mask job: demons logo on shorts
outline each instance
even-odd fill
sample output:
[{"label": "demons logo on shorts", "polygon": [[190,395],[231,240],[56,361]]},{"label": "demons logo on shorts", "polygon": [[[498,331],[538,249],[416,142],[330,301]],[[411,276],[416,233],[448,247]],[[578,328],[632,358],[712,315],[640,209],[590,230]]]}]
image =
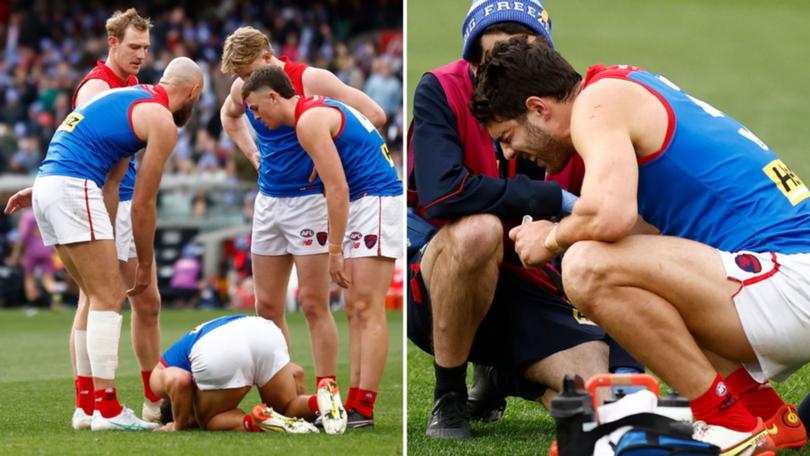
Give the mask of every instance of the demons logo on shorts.
[{"label": "demons logo on shorts", "polygon": [[369,234],[364,237],[364,242],[367,248],[370,249],[376,244],[378,239],[377,235]]},{"label": "demons logo on shorts", "polygon": [[317,231],[316,238],[318,242],[322,247],[326,243],[328,236],[327,232],[318,232]]},{"label": "demons logo on shorts", "polygon": [[300,231],[300,236],[304,238],[310,238],[315,234],[313,230],[309,229],[304,229]]},{"label": "demons logo on shorts", "polygon": [[743,253],[745,254],[740,254],[735,257],[735,262],[738,267],[743,270],[750,273],[757,273],[761,272],[762,268],[761,264],[757,258],[753,254]]}]

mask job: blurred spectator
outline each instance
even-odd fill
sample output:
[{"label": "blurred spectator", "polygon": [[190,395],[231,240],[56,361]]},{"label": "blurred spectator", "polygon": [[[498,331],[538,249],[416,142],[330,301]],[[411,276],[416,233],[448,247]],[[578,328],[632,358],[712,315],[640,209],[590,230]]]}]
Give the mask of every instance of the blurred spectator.
[{"label": "blurred spectator", "polygon": [[10,162],[8,171],[12,173],[23,174],[35,174],[37,168],[42,158],[37,137],[27,136],[19,138],[18,143],[18,150],[13,155]]},{"label": "blurred spectator", "polygon": [[374,59],[372,66],[372,72],[366,82],[364,88],[364,92],[380,105],[389,119],[393,116],[401,109],[402,99],[402,83],[393,73],[391,66],[387,58],[383,57]]},{"label": "blurred spectator", "polygon": [[198,299],[201,286],[201,269],[200,254],[199,250],[196,246],[189,244],[184,247],[180,258],[175,261],[170,283],[171,289],[170,293],[177,307],[194,307]]},{"label": "blurred spectator", "polygon": [[[26,209],[21,213],[17,235],[17,239],[7,263],[11,266],[19,264],[22,268],[24,276],[24,287],[26,300],[32,304],[41,304],[45,302],[49,304],[59,304],[56,300],[49,302],[57,290],[55,285],[53,256],[55,251],[53,247],[44,245],[32,209]],[[47,293],[47,296],[40,293],[39,282]]]}]

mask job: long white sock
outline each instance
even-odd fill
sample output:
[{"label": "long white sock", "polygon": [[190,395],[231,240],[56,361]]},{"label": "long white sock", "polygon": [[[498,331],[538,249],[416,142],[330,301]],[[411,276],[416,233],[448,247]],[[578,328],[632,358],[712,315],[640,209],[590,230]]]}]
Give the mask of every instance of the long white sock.
[{"label": "long white sock", "polygon": [[90,361],[87,350],[87,334],[86,330],[74,330],[74,342],[76,361],[76,370],[78,376],[87,377],[92,377],[92,373]]},{"label": "long white sock", "polygon": [[90,310],[88,314],[86,337],[88,355],[93,377],[108,380],[114,380],[118,361],[118,350],[122,321],[122,316],[116,311],[98,311]]}]

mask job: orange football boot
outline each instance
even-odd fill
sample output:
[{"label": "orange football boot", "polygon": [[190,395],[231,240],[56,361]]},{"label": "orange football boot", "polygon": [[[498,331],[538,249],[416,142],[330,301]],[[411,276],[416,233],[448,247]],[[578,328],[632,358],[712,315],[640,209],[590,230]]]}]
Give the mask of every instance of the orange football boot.
[{"label": "orange football boot", "polygon": [[766,429],[770,438],[778,449],[798,449],[804,446],[807,440],[807,435],[806,430],[798,415],[795,407],[790,404],[785,404],[769,419],[765,423]]}]

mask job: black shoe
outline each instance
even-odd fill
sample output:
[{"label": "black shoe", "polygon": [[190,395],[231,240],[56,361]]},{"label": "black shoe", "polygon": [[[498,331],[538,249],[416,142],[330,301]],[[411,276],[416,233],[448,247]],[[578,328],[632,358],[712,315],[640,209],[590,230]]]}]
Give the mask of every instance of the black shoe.
[{"label": "black shoe", "polygon": [[469,421],[469,416],[466,404],[466,395],[458,392],[450,392],[443,395],[435,401],[427,427],[426,435],[435,438],[458,439],[466,439],[472,437]]},{"label": "black shoe", "polygon": [[471,421],[472,420],[489,423],[498,421],[502,416],[506,407],[506,402],[505,398],[507,394],[499,388],[494,378],[496,372],[496,368],[477,364],[474,364],[473,383],[468,396],[467,405]]},{"label": "black shoe", "polygon": [[352,409],[347,412],[347,428],[352,429],[367,428],[371,428],[374,426],[374,422],[373,417],[367,417],[353,409]]}]

